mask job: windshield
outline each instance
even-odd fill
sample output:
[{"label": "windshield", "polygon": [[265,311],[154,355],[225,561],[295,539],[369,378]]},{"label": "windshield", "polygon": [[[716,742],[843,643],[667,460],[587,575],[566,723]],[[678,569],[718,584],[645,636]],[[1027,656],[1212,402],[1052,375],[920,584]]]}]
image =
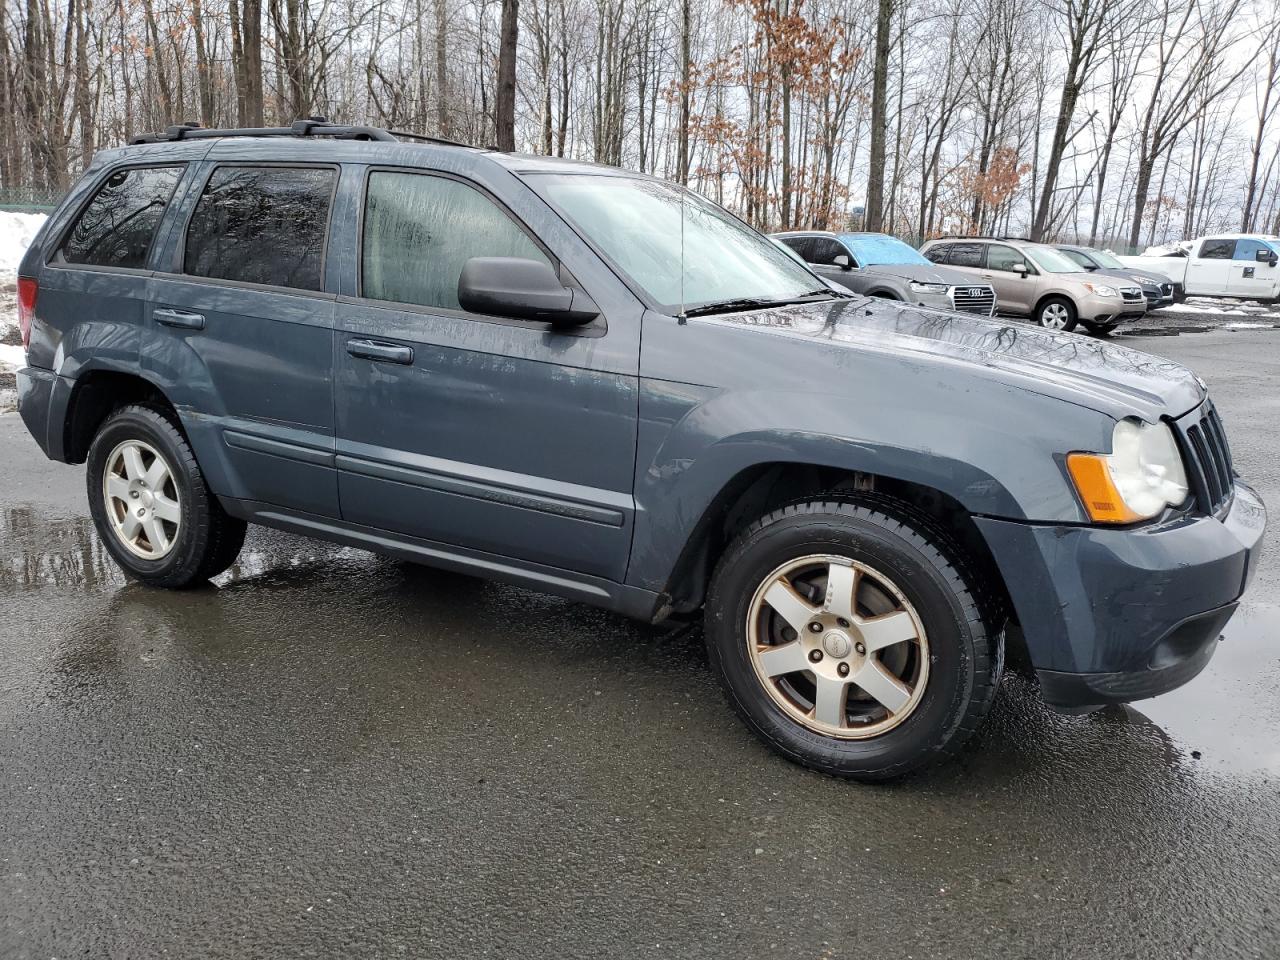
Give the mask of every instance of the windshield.
[{"label": "windshield", "polygon": [[1042,270],[1049,273],[1076,273],[1083,272],[1083,268],[1065,254],[1051,247],[1038,245],[1028,245],[1023,248],[1024,254],[1030,258],[1034,264]]},{"label": "windshield", "polygon": [[930,261],[909,245],[891,236],[880,234],[853,234],[840,237],[850,249],[860,266],[868,266],[882,264],[931,265]]},{"label": "windshield", "polygon": [[1102,267],[1107,269],[1124,268],[1125,265],[1111,253],[1103,251],[1091,250],[1089,255]]},{"label": "windshield", "polygon": [[810,295],[825,285],[779,246],[718,206],[689,191],[659,181],[618,176],[529,174],[529,182],[578,226],[580,230],[660,307],[669,310],[739,299],[787,300]]}]

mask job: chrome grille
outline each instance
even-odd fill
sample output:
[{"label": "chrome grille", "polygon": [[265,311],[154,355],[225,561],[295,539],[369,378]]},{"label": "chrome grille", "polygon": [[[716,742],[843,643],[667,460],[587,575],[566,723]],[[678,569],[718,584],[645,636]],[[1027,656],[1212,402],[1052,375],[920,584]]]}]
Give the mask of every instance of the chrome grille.
[{"label": "chrome grille", "polygon": [[996,301],[995,291],[992,287],[984,285],[954,286],[950,291],[954,310],[989,316],[993,314]]},{"label": "chrome grille", "polygon": [[1183,431],[1188,472],[1188,479],[1200,507],[1205,513],[1216,514],[1229,504],[1232,495],[1234,474],[1228,442],[1220,419],[1211,402],[1206,401],[1199,409],[1178,421]]},{"label": "chrome grille", "polygon": [[1174,291],[1173,283],[1169,282],[1170,283],[1164,283],[1160,285],[1160,291],[1163,299],[1169,299],[1173,297]]},{"label": "chrome grille", "polygon": [[1122,287],[1120,290],[1123,300],[1128,303],[1141,302],[1144,298],[1141,289],[1137,287]]}]

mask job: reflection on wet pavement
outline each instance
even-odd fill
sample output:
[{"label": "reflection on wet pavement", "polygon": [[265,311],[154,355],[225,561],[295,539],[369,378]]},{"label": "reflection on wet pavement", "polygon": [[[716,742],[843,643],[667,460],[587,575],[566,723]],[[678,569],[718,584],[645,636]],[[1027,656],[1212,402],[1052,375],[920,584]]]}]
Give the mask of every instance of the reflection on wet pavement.
[{"label": "reflection on wet pavement", "polygon": [[104,554],[88,519],[54,519],[22,505],[0,509],[0,941],[39,945],[17,956],[486,955],[924,957],[1251,956],[1275,937],[1274,903],[1280,892],[1280,800],[1275,789],[1278,667],[1269,636],[1277,610],[1259,603],[1242,611],[1204,676],[1160,700],[1073,718],[1046,710],[1027,681],[1008,678],[985,729],[959,759],[890,787],[862,787],[811,774],[774,757],[732,717],[709,673],[696,627],[650,627],[564,600],[254,528],[239,563],[209,587],[177,594],[129,584]]}]

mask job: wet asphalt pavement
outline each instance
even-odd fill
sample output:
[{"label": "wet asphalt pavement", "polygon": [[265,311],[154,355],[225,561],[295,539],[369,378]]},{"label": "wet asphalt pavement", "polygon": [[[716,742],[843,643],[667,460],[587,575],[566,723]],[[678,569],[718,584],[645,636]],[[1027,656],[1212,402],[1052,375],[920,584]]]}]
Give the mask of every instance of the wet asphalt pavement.
[{"label": "wet asphalt pavement", "polygon": [[[1280,957],[1280,522],[1273,523],[1259,578],[1205,675],[1166,697],[1081,718],[1048,712],[1026,681],[1008,678],[986,727],[959,760],[888,787],[864,787],[812,774],[773,757],[724,706],[694,629],[642,626],[574,603],[257,529],[237,566],[208,589],[182,595],[128,585],[99,546],[86,515],[82,469],[45,462],[15,415],[0,416],[0,958],[135,957],[988,957]],[[1188,363],[1208,380],[1231,433],[1237,465],[1275,508],[1280,504],[1280,330],[1131,340],[1135,345]]]}]

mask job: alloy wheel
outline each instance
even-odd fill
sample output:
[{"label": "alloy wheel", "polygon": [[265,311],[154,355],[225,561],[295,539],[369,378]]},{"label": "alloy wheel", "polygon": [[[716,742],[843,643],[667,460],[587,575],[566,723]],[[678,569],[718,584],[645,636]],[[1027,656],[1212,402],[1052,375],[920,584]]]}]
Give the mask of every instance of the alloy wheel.
[{"label": "alloy wheel", "polygon": [[1046,328],[1056,330],[1064,330],[1069,321],[1069,312],[1067,307],[1060,303],[1050,303],[1041,310],[1041,325]]},{"label": "alloy wheel", "polygon": [[116,445],[107,458],[103,478],[103,500],[113,533],[130,552],[144,559],[157,560],[167,555],[175,546],[181,524],[181,502],[172,470],[164,458],[155,448],[140,440],[128,440]]},{"label": "alloy wheel", "polygon": [[773,701],[794,721],[817,733],[842,739],[866,739],[884,734],[908,718],[920,703],[929,678],[929,649],[925,630],[913,606],[890,579],[865,564],[839,556],[813,555],[797,558],[775,569],[757,588],[748,611],[746,634],[750,657],[757,678]]}]

